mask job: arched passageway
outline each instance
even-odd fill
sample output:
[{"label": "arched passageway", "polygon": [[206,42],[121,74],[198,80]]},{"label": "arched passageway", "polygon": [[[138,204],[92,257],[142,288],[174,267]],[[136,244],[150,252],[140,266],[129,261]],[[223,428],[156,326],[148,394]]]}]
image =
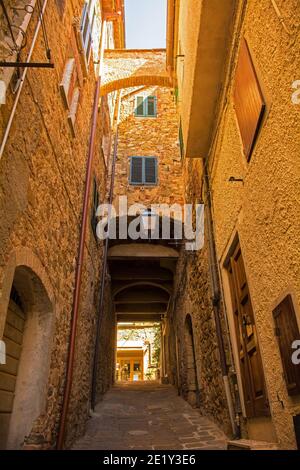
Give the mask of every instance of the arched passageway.
[{"label": "arched passageway", "polygon": [[25,437],[29,435],[36,420],[45,410],[53,328],[54,324],[53,305],[40,278],[29,268],[25,266],[18,266],[15,270],[5,317],[4,329],[2,337],[6,346],[6,364],[0,365],[0,449],[18,449],[22,447]]}]

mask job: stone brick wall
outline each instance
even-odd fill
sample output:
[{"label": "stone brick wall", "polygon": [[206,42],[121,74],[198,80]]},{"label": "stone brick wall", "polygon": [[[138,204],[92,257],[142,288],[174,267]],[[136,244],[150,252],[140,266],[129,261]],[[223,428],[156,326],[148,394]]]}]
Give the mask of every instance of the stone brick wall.
[{"label": "stone brick wall", "polygon": [[[207,234],[205,231],[205,244],[203,249],[195,252],[188,252],[182,247],[175,276],[174,297],[167,328],[169,345],[169,357],[168,374],[172,382],[178,386],[181,393],[193,406],[199,406],[202,413],[210,417],[221,426],[228,436],[232,435],[220,364],[220,357],[218,348],[212,300],[208,262],[209,257],[208,250]],[[202,199],[202,161],[189,159],[184,162],[185,189],[185,203],[200,203]],[[193,386],[191,368],[194,360],[197,377],[198,397],[191,393]],[[230,364],[229,344],[226,340],[226,327],[223,310],[221,311],[222,323],[229,368]],[[191,319],[191,323],[194,348],[194,359],[192,354],[190,335],[188,324]],[[176,357],[176,347],[178,352]]]},{"label": "stone brick wall", "polygon": [[[183,188],[182,167],[178,142],[178,120],[174,98],[169,88],[151,87],[134,93],[129,89],[131,93],[123,98],[120,115],[118,155],[116,166],[116,174],[114,195],[127,195],[129,205],[139,202],[147,206],[160,203],[170,204],[183,202]],[[129,181],[130,173],[130,156],[154,156],[158,158],[158,184],[154,186],[132,186]],[[140,94],[150,96],[155,95],[157,99],[157,118],[151,118],[135,117],[135,97]]]},{"label": "stone brick wall", "polygon": [[170,86],[169,76],[166,69],[166,51],[162,49],[145,51],[145,50],[129,50],[108,50],[105,52],[104,75],[101,90],[101,94],[109,93],[117,88],[125,88],[137,86],[153,85]]},{"label": "stone brick wall", "polygon": [[[82,84],[80,101],[77,113],[75,136],[73,136],[67,118],[67,113],[59,89],[66,59],[69,51],[73,17],[81,15],[82,1],[76,0],[67,3],[62,19],[55,2],[49,2],[46,12],[46,23],[52,55],[55,66],[55,70],[29,69],[5,151],[0,163],[0,213],[1,217],[0,240],[0,264],[1,294],[12,286],[6,286],[7,263],[15,251],[25,249],[32,252],[44,268],[54,293],[55,330],[51,353],[51,359],[45,412],[37,419],[27,443],[39,446],[54,446],[56,437],[63,393],[73,300],[76,261],[78,253],[79,237],[91,117],[95,86],[95,77],[91,60],[88,78]],[[79,319],[77,333],[76,354],[73,383],[67,427],[67,445],[83,430],[88,415],[91,374],[91,364],[95,334],[96,309],[101,267],[102,247],[96,242],[88,221]],[[104,198],[106,187],[104,158],[101,147],[103,116],[108,113],[107,105],[103,104],[101,111],[97,133],[93,172],[98,181],[100,200]],[[8,92],[6,105],[0,108],[1,139],[13,104],[14,96]],[[34,61],[45,61],[43,41],[40,34],[33,56]],[[103,317],[107,336],[114,330],[114,318],[107,311]],[[105,370],[102,375],[101,392],[108,388],[112,380],[110,370]],[[24,58],[29,47],[36,22],[32,20],[27,29],[28,41],[27,50],[23,50]],[[5,322],[6,309],[1,305],[0,318],[1,336]],[[106,356],[109,344],[103,343]],[[91,204],[93,195],[91,190],[90,198]]]},{"label": "stone brick wall", "polygon": [[[273,423],[273,437],[284,449],[296,447],[292,416],[300,412],[300,397],[288,397],[277,340],[274,334],[273,310],[288,292],[293,295],[299,326],[300,284],[299,257],[300,231],[299,188],[300,182],[299,149],[300,145],[299,124],[299,106],[292,103],[292,83],[300,78],[299,67],[299,38],[298,29],[300,10],[299,1],[276,1],[285,19],[282,25],[271,2],[249,1],[240,37],[246,37],[267,105],[267,111],[250,163],[245,159],[233,101],[234,73],[228,90],[227,105],[221,116],[220,126],[212,157],[212,190],[217,249],[221,267],[234,236],[238,232],[242,250],[256,323]],[[225,293],[229,318],[232,319],[230,296],[227,289]],[[244,184],[228,182],[231,176],[244,179]],[[223,280],[226,281],[226,273],[223,269]]]}]

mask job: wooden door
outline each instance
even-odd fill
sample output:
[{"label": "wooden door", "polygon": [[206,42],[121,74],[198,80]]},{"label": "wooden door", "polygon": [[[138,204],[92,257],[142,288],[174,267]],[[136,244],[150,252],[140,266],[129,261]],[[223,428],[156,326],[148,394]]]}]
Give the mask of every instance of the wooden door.
[{"label": "wooden door", "polygon": [[3,339],[6,346],[6,365],[0,365],[0,448],[5,448],[9,427],[9,423],[13,407],[18,369],[21,354],[24,328],[25,322],[25,315],[19,306],[10,300],[4,332]]},{"label": "wooden door", "polygon": [[269,404],[267,399],[265,383],[261,357],[258,342],[255,322],[245,269],[240,245],[238,244],[233,255],[230,260],[230,264],[228,268],[235,325],[239,354],[240,365],[246,411],[247,417],[270,416]]}]

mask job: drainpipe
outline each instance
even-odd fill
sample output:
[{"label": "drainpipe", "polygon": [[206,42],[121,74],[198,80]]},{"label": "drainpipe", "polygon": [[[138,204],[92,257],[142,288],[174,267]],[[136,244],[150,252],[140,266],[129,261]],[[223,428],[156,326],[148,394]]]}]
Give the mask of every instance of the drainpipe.
[{"label": "drainpipe", "polygon": [[[105,241],[104,253],[102,266],[101,285],[100,297],[96,330],[96,337],[94,353],[93,366],[92,380],[91,395],[91,408],[93,412],[95,410],[97,395],[97,389],[98,367],[100,356],[100,340],[101,324],[103,316],[104,304],[105,285],[107,269],[107,262],[109,242],[109,237],[107,237]],[[117,157],[118,141],[118,126],[120,110],[121,100],[121,91],[118,96],[117,105],[117,111],[114,147],[114,150],[112,163],[110,187],[109,196],[109,206],[111,207],[113,200],[114,191],[115,171]],[[108,218],[108,222],[110,219],[110,211],[109,209]],[[109,231],[109,221],[108,223],[108,233]]]},{"label": "drainpipe", "polygon": [[[1,160],[8,138],[19,101],[20,97],[25,81],[28,69],[29,68],[25,67],[20,80],[20,84],[16,96],[10,116],[7,124],[1,144],[0,149],[0,160]],[[26,63],[30,63],[31,59],[41,26],[41,21],[45,13],[46,8],[48,0],[44,0],[44,2],[34,34],[32,42],[26,61]]]},{"label": "drainpipe", "polygon": [[91,183],[93,162],[95,150],[95,142],[100,94],[101,76],[101,65],[103,61],[104,41],[107,22],[103,21],[100,45],[101,56],[100,57],[100,69],[98,78],[96,84],[91,125],[91,130],[89,144],[85,182],[84,197],[81,222],[79,248],[77,260],[75,280],[75,287],[73,297],[73,309],[71,321],[71,327],[67,365],[66,378],[64,390],[63,402],[60,420],[57,443],[57,449],[63,449],[64,443],[66,423],[73,379],[73,371],[75,355],[75,347],[76,335],[80,301],[80,295],[82,279],[82,273],[84,258],[85,239],[86,235]]},{"label": "drainpipe", "polygon": [[222,332],[220,308],[221,295],[219,274],[214,233],[212,213],[211,192],[207,166],[205,162],[204,169],[204,185],[207,203],[206,210],[208,230],[209,251],[210,261],[210,268],[213,291],[213,305],[216,328],[218,346],[220,357],[221,367],[226,397],[232,429],[235,438],[240,438],[240,429],[235,417],[235,412],[229,382],[227,362]]}]

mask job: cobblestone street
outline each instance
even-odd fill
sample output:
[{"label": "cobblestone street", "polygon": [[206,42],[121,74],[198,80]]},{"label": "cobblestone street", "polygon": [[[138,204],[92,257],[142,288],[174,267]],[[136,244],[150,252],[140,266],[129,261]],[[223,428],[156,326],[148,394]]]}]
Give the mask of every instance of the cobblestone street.
[{"label": "cobblestone street", "polygon": [[73,448],[77,450],[129,450],[134,449],[157,450],[182,450],[187,449],[224,450],[226,446],[226,437],[213,422],[206,418],[201,416],[199,410],[191,408],[189,404],[176,394],[176,390],[171,386],[145,382],[118,385],[105,395],[104,399],[97,407],[93,417],[89,420],[85,435],[77,441]]}]

